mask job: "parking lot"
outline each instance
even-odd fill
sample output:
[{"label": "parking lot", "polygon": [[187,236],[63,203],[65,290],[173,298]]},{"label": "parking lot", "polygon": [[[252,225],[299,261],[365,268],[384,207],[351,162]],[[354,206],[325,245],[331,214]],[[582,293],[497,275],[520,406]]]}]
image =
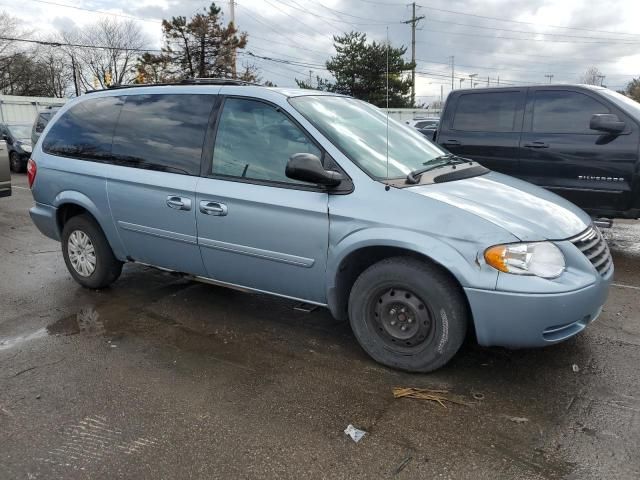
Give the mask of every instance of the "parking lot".
[{"label": "parking lot", "polygon": [[[469,340],[451,363],[432,374],[408,374],[378,366],[359,348],[346,323],[337,322],[322,308],[308,313],[294,310],[294,302],[191,282],[151,268],[128,264],[115,286],[100,292],[82,289],[69,277],[57,244],[41,235],[29,220],[28,209],[33,203],[24,175],[13,175],[13,195],[0,201],[0,478],[235,478],[258,477],[291,478],[387,478],[516,479],[568,478],[572,479],[637,478],[640,474],[640,301],[640,222],[618,222],[606,233],[616,264],[615,283],[601,317],[583,333],[564,343],[543,349],[514,351],[480,348]],[[465,403],[457,404],[393,398],[392,389],[397,386],[442,389]],[[358,444],[342,432],[349,423],[368,432]]]}]

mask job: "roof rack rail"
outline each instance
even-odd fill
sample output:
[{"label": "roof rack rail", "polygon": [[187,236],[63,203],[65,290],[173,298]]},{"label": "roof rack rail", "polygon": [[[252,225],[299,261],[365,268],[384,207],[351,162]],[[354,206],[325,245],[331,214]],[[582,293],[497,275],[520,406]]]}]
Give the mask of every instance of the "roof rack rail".
[{"label": "roof rack rail", "polygon": [[100,89],[87,90],[85,93],[91,93],[112,90],[143,87],[164,86],[187,85],[218,85],[255,86],[259,86],[259,84],[236,79],[222,78],[197,78],[184,79],[177,82],[145,84],[121,84],[111,85],[106,88]]},{"label": "roof rack rail", "polygon": [[214,85],[258,85],[258,84],[236,79],[222,78],[202,78],[197,77],[180,81],[180,84],[191,84]]}]

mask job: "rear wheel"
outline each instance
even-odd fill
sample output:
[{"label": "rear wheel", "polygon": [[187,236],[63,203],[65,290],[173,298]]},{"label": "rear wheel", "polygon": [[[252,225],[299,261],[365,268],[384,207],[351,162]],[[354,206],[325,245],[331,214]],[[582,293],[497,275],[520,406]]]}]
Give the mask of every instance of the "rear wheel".
[{"label": "rear wheel", "polygon": [[16,152],[11,152],[9,157],[10,161],[10,170],[16,173],[21,173],[25,170],[24,169],[23,163],[19,156]]},{"label": "rear wheel", "polygon": [[83,287],[97,289],[106,287],[115,281],[121,273],[123,263],[116,258],[102,230],[92,217],[83,214],[72,217],[65,223],[62,234],[62,249],[65,262],[72,277]]},{"label": "rear wheel", "polygon": [[408,257],[395,257],[378,262],[363,272],[353,286],[349,301],[349,314],[351,326],[359,343],[369,355],[382,364],[407,371],[426,372],[434,370],[446,364],[455,354],[463,343],[469,318],[465,299],[457,283],[446,273],[436,266]]}]

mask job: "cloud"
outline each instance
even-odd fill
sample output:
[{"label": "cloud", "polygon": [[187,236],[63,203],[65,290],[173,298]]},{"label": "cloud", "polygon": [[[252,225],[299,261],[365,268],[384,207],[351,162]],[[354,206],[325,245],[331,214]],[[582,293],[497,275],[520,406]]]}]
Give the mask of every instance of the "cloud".
[{"label": "cloud", "polygon": [[[476,73],[479,85],[502,83],[522,84],[548,81],[544,74],[554,74],[553,82],[576,82],[589,66],[595,65],[606,75],[605,84],[621,89],[633,76],[638,76],[640,35],[619,34],[636,30],[636,19],[640,17],[640,3],[636,0],[610,0],[605,8],[595,8],[590,0],[425,0],[416,13],[424,16],[416,35],[416,54],[418,65],[417,93],[424,102],[439,97],[441,89],[445,96],[451,88],[451,70],[449,57],[455,56],[454,86],[469,85],[468,75]],[[328,0],[321,2],[298,0],[240,0],[236,7],[236,24],[249,35],[248,51],[260,56],[287,60],[305,65],[287,65],[242,54],[239,62],[254,63],[262,70],[262,78],[283,86],[295,86],[294,78],[308,78],[310,70],[324,77],[329,75],[323,68],[325,61],[333,54],[332,35],[354,30],[365,31],[371,40],[384,41],[388,32],[391,44],[410,46],[410,27],[400,22],[410,19],[411,9],[402,0]],[[74,6],[139,18],[141,27],[149,39],[151,48],[158,48],[162,41],[160,19],[181,15],[188,17],[208,4],[204,0],[76,0]],[[100,14],[25,0],[18,6],[0,6],[10,14],[22,18],[39,33],[94,22]],[[229,21],[229,5],[227,0],[218,2],[223,9],[225,19]],[[55,0],[70,4],[71,0]],[[550,25],[570,27],[557,28]]]}]

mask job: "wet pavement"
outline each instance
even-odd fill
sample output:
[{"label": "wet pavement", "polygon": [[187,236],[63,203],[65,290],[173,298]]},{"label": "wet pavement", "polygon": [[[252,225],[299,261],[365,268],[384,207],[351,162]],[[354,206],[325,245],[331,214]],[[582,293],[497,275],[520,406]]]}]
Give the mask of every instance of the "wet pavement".
[{"label": "wet pavement", "polygon": [[[293,302],[191,282],[150,268],[127,264],[120,279],[112,288],[94,292],[80,288],[67,273],[58,244],[38,234],[27,215],[32,199],[23,175],[14,175],[14,195],[0,202],[0,479],[107,478],[298,478],[603,479],[640,479],[640,222],[620,222],[606,234],[616,259],[616,282],[600,319],[576,338],[546,349],[513,351],[479,348],[470,340],[448,366],[431,374],[407,374],[378,366],[361,351],[346,324],[334,320],[322,308],[309,313],[294,310]],[[463,405],[392,398],[394,386],[446,389],[466,401]],[[349,423],[369,433],[357,444],[342,432]]]}]

